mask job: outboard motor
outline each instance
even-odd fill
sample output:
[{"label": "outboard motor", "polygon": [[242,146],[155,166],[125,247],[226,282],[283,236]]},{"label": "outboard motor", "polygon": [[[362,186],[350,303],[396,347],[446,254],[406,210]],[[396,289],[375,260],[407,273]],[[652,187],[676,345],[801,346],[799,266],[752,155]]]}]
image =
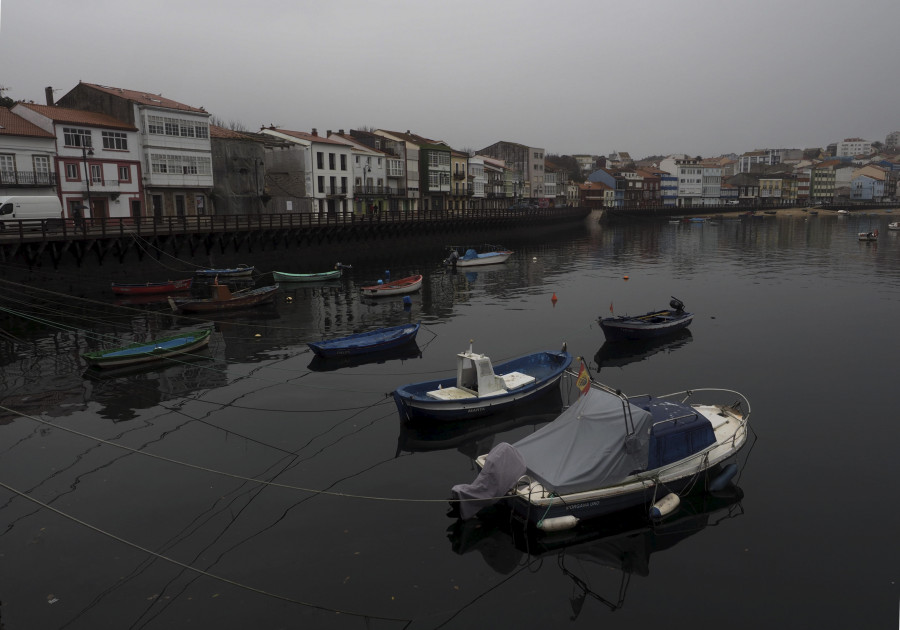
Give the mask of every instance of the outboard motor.
[{"label": "outboard motor", "polygon": [[669,304],[672,309],[676,311],[680,312],[684,310],[684,306],[683,302],[673,296]]}]

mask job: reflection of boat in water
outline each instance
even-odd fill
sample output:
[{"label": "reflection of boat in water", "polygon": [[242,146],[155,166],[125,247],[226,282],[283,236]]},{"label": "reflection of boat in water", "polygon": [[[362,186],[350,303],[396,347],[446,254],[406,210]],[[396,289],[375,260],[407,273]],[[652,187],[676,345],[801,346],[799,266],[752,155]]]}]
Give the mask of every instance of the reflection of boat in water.
[{"label": "reflection of boat in water", "polygon": [[308,369],[319,372],[332,371],[339,369],[357,367],[370,364],[382,364],[388,361],[421,358],[421,351],[417,344],[413,341],[398,347],[369,354],[336,356],[327,358],[315,355],[308,365]]},{"label": "reflection of boat in water", "polygon": [[634,340],[628,344],[605,342],[593,357],[598,370],[604,367],[623,367],[629,364],[645,360],[656,354],[672,352],[686,345],[692,341],[692,332],[688,329],[684,329],[664,338],[653,338],[642,340]]},{"label": "reflection of boat in water", "polygon": [[435,422],[429,419],[417,419],[407,420],[400,414],[400,433],[398,439],[398,452],[419,452],[443,450],[456,448],[473,459],[487,447],[488,451],[491,446],[485,442],[492,442],[495,435],[528,425],[535,425],[547,423],[559,415],[563,405],[562,396],[559,388],[553,388],[544,395],[529,402],[526,409],[513,407],[494,415],[470,420],[465,419],[455,422]]},{"label": "reflection of boat in water", "polygon": [[[502,575],[508,575],[520,569],[533,573],[547,566],[557,566],[576,586],[569,603],[575,620],[589,596],[614,611],[623,607],[632,575],[650,576],[650,555],[670,549],[707,528],[721,525],[745,513],[741,504],[743,493],[739,487],[730,485],[715,494],[704,493],[686,497],[678,509],[663,520],[655,523],[648,520],[645,512],[635,511],[571,530],[549,534],[536,533],[520,522],[509,518],[508,511],[498,506],[474,521],[459,520],[447,529],[454,553],[461,554],[479,552],[490,568]],[[543,562],[555,557],[556,563]]]}]

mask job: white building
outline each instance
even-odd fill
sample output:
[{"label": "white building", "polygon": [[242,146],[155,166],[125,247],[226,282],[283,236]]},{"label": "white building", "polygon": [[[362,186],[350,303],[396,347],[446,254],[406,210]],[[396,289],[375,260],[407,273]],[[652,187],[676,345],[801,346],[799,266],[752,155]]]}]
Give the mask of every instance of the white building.
[{"label": "white building", "polygon": [[72,218],[77,208],[85,218],[95,219],[137,217],[142,213],[142,175],[140,146],[138,128],[106,114],[67,108],[29,103],[18,103],[12,111],[55,136],[56,152],[53,169],[56,173],[59,194],[67,218]]},{"label": "white building", "polygon": [[56,195],[57,175],[55,171],[55,158],[56,148],[55,137],[53,133],[38,126],[6,108],[0,107],[0,196],[23,195],[39,195],[43,196]]},{"label": "white building", "polygon": [[387,198],[390,193],[390,187],[388,183],[388,166],[390,162],[394,167],[399,160],[389,160],[390,156],[386,152],[370,147],[348,135],[344,134],[342,130],[335,134],[329,130],[326,134],[328,138],[350,145],[352,154],[352,163],[353,177],[352,190],[348,192],[353,200],[353,209],[355,213],[360,214],[376,211],[387,210]]},{"label": "white building", "polygon": [[472,191],[471,200],[472,207],[481,208],[486,197],[486,189],[487,179],[485,171],[485,163],[484,159],[478,156],[468,158],[468,181]]},{"label": "white building", "polygon": [[[171,216],[178,217],[207,214],[209,207],[209,197],[213,184],[212,157],[209,129],[209,113],[203,109],[183,104],[158,94],[81,82],[58,101],[59,106],[107,114],[138,129],[143,178],[142,189],[146,207],[141,214],[150,214],[158,219]],[[52,93],[48,93],[48,105],[52,99]]]},{"label": "white building", "polygon": [[304,148],[307,170],[303,175],[305,179],[305,189],[310,195],[308,211],[318,215],[331,214],[341,216],[349,216],[352,210],[351,203],[353,196],[352,178],[354,174],[352,168],[353,148],[346,142],[320,136],[315,128],[309,133],[271,127],[262,129],[261,132],[296,144]]},{"label": "white building", "polygon": [[861,155],[868,155],[872,153],[872,142],[864,140],[860,138],[849,138],[837,143],[836,157],[849,157]]}]

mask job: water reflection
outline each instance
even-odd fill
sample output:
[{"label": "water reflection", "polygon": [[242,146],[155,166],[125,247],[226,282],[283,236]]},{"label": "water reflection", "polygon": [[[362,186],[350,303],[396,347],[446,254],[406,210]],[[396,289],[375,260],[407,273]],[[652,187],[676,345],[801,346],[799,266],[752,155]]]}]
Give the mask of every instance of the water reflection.
[{"label": "water reflection", "polygon": [[594,357],[595,366],[598,371],[605,367],[609,368],[614,367],[620,368],[632,363],[646,360],[659,353],[668,354],[690,343],[693,339],[690,329],[684,329],[669,336],[662,338],[613,342],[605,342],[598,350]]},{"label": "water reflection", "polygon": [[398,361],[402,362],[409,359],[418,359],[422,357],[422,352],[417,343],[411,342],[399,347],[372,353],[352,356],[324,357],[314,355],[308,366],[311,371],[324,372],[375,364],[381,365],[391,361]]},{"label": "water reflection", "polygon": [[[453,551],[458,554],[478,553],[490,568],[502,576],[524,569],[531,573],[544,570],[544,559],[553,559],[558,570],[573,583],[574,590],[569,602],[572,612],[570,620],[577,620],[588,597],[614,610],[624,607],[631,576],[649,577],[651,555],[667,550],[710,527],[717,527],[744,514],[742,503],[743,491],[738,486],[730,486],[718,493],[704,493],[685,497],[676,512],[659,523],[649,522],[644,511],[633,510],[615,519],[601,519],[598,523],[552,534],[536,534],[508,516],[503,508],[494,507],[487,515],[465,521],[459,520],[447,529]],[[612,581],[608,569],[614,569]]]}]

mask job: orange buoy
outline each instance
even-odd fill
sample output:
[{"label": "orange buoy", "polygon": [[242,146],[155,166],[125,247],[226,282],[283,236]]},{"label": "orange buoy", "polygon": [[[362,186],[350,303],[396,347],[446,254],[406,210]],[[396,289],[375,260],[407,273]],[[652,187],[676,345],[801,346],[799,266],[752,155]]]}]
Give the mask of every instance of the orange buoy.
[{"label": "orange buoy", "polygon": [[626,275],[622,278],[626,281],[630,278],[628,277],[630,276]]},{"label": "orange buoy", "polygon": [[554,292],[551,299],[552,302],[555,303],[557,302],[557,297],[555,293],[556,292]]}]

